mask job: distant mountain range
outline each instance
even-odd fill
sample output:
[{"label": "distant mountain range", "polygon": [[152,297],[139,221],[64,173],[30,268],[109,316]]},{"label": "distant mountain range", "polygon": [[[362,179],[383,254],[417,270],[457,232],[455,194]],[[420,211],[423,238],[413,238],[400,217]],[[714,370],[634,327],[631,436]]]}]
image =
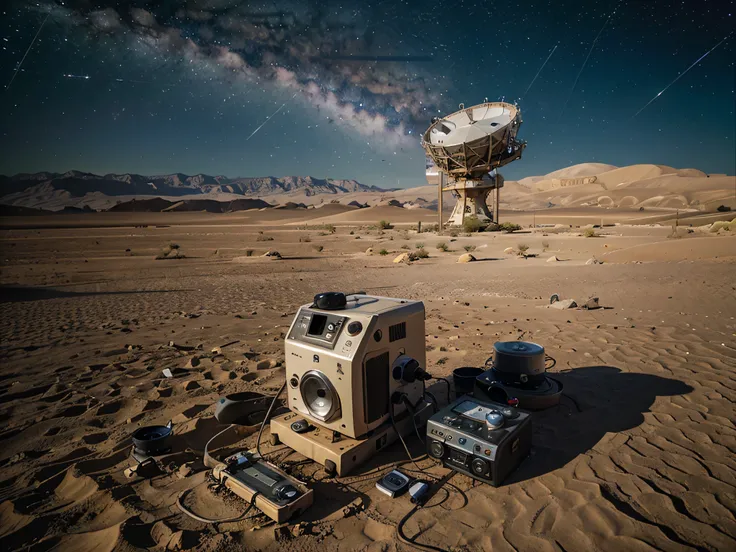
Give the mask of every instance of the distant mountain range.
[{"label": "distant mountain range", "polygon": [[338,194],[358,192],[385,192],[380,188],[362,184],[354,180],[320,179],[307,176],[267,177],[241,177],[233,178],[201,174],[189,175],[179,173],[164,175],[148,176],[128,173],[99,175],[72,170],[62,174],[46,172],[32,173],[22,173],[12,176],[0,176],[0,198],[12,200],[13,195],[22,193],[42,196],[46,195],[55,196],[62,194],[71,197],[81,197],[91,193],[103,194],[107,196],[187,196],[201,194],[231,193],[251,198],[259,198],[293,192],[302,192],[308,196],[320,194]]}]

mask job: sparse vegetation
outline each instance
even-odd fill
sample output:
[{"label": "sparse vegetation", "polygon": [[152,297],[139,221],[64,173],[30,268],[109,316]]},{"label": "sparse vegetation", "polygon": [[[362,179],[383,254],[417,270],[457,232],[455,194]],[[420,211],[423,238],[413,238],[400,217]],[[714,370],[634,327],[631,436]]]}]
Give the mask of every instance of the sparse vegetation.
[{"label": "sparse vegetation", "polygon": [[389,254],[389,252],[385,249],[381,249],[379,252],[380,255],[384,256]]},{"label": "sparse vegetation", "polygon": [[593,228],[586,228],[583,233],[584,237],[589,238],[594,237],[598,237],[598,235]]},{"label": "sparse vegetation", "polygon": [[526,256],[526,252],[528,251],[529,247],[527,244],[521,243],[517,245],[518,255],[521,256]]},{"label": "sparse vegetation", "polygon": [[302,242],[307,243],[311,242],[311,237],[308,235],[304,235],[306,236],[302,236],[299,238],[299,242]]},{"label": "sparse vegetation", "polygon": [[263,231],[259,231],[259,233],[257,237],[256,236],[256,241],[262,242],[263,241],[273,241],[274,239],[273,237],[264,235]]},{"label": "sparse vegetation", "polygon": [[382,230],[392,229],[393,227],[390,222],[385,220],[382,220],[378,222],[377,227]]},{"label": "sparse vegetation", "polygon": [[421,249],[425,247],[425,244],[421,242],[418,242],[415,246],[416,249]]},{"label": "sparse vegetation", "polygon": [[505,222],[499,225],[499,230],[500,230],[507,233],[512,233],[516,231],[521,230],[521,226],[517,224],[509,222]]},{"label": "sparse vegetation", "polygon": [[246,256],[251,257],[253,255],[254,251],[253,249],[248,249],[245,251],[246,255]]},{"label": "sparse vegetation", "polygon": [[165,247],[160,254],[155,257],[156,260],[161,260],[180,259],[187,258],[181,252],[179,244],[171,243]]},{"label": "sparse vegetation", "polygon": [[324,248],[324,246],[320,245],[314,245],[313,247],[315,251],[320,252],[322,252]]},{"label": "sparse vegetation", "polygon": [[436,244],[436,249],[444,252],[448,252],[449,250],[447,243],[443,242],[439,242],[441,243]]},{"label": "sparse vegetation", "polygon": [[542,244],[543,251],[547,251],[549,249],[550,245],[548,241],[543,241]]},{"label": "sparse vegetation", "polygon": [[455,228],[453,228],[449,230],[447,234],[451,237],[457,237],[459,234],[459,230]]},{"label": "sparse vegetation", "polygon": [[412,253],[416,258],[420,259],[429,258],[429,253],[423,248],[421,248]]},{"label": "sparse vegetation", "polygon": [[465,218],[463,222],[463,230],[467,233],[479,232],[484,230],[486,225],[479,220],[476,216],[471,216]]},{"label": "sparse vegetation", "polygon": [[406,250],[410,249],[410,246],[406,244],[405,244],[401,246],[401,248]]},{"label": "sparse vegetation", "polygon": [[467,252],[471,252],[476,250],[476,246],[474,245],[466,245],[465,244],[464,249]]}]

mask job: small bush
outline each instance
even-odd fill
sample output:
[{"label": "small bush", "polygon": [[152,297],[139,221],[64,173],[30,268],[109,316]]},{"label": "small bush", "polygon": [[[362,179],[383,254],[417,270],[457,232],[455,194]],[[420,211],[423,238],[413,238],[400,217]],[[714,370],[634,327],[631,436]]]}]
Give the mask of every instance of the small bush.
[{"label": "small bush", "polygon": [[314,245],[313,248],[318,252],[319,252],[323,251],[324,247],[325,246],[319,245]]},{"label": "small bush", "polygon": [[336,229],[335,225],[331,224],[325,224],[324,227],[325,230],[332,234],[336,233]]},{"label": "small bush", "polygon": [[455,228],[453,228],[448,231],[448,235],[452,237],[457,237],[459,234],[459,230]]},{"label": "small bush", "polygon": [[253,255],[254,251],[253,249],[248,249],[245,251],[246,255],[246,256],[251,257]]},{"label": "small bush", "polygon": [[521,256],[525,256],[527,251],[528,251],[529,247],[527,244],[521,243],[517,245],[518,254]]},{"label": "small bush", "polygon": [[483,230],[486,225],[481,222],[475,215],[470,217],[466,217],[463,222],[463,229],[466,233],[470,233],[479,232]]},{"label": "small bush", "polygon": [[172,250],[176,250],[180,249],[180,248],[179,244],[174,243],[170,243],[168,246],[169,249]]},{"label": "small bush", "polygon": [[450,251],[448,245],[444,242],[439,242],[441,243],[436,244],[436,249],[444,252]]},{"label": "small bush", "polygon": [[273,237],[264,235],[263,232],[259,232],[259,234],[256,239],[256,241],[262,242],[263,241],[273,241],[274,239]]},{"label": "small bush", "polygon": [[406,250],[410,249],[410,246],[406,244],[405,244],[401,246],[401,249],[405,249]]},{"label": "small bush", "polygon": [[385,249],[381,249],[379,252],[380,255],[384,256],[389,254],[389,252]]},{"label": "small bush", "polygon": [[311,237],[307,235],[299,238],[299,242],[302,242],[307,243],[311,242]]},{"label": "small bush", "polygon": [[423,248],[421,248],[412,253],[418,258],[421,259],[428,258],[429,256],[428,252]]},{"label": "small bush", "polygon": [[355,233],[355,232],[351,230],[349,233],[349,235],[354,235]]},{"label": "small bush", "polygon": [[425,247],[425,244],[420,242],[414,245],[416,249],[421,249]]},{"label": "small bush", "polygon": [[548,241],[543,241],[542,243],[543,251],[547,251],[545,250],[549,249],[550,245]]},{"label": "small bush", "polygon": [[385,220],[382,220],[378,222],[377,227],[382,230],[391,229],[393,228],[390,222]]},{"label": "small bush", "polygon": [[512,233],[516,231],[521,230],[521,226],[517,224],[508,222],[505,222],[499,225],[499,229],[507,233]]},{"label": "small bush", "polygon": [[593,237],[597,237],[598,235],[593,228],[587,228],[589,229],[585,229],[584,234],[583,232],[584,237],[589,238]]},{"label": "small bush", "polygon": [[472,245],[466,245],[465,244],[464,249],[467,252],[471,252],[476,250],[476,246]]}]

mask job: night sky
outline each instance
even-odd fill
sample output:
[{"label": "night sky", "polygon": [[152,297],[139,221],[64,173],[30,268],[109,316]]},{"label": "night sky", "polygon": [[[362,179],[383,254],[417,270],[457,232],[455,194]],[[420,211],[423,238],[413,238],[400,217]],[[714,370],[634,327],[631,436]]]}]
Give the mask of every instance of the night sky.
[{"label": "night sky", "polygon": [[424,185],[424,153],[418,140],[432,118],[485,100],[518,101],[525,119],[518,137],[529,141],[523,158],[502,170],[507,179],[542,174],[583,161],[617,164],[654,163],[736,175],[734,95],[734,1],[498,1],[481,0],[244,2],[236,0],[132,1],[3,1],[0,13],[2,105],[0,112],[0,174],[77,169],[99,173],[202,173],[231,176],[300,175],[351,179],[384,187]]}]

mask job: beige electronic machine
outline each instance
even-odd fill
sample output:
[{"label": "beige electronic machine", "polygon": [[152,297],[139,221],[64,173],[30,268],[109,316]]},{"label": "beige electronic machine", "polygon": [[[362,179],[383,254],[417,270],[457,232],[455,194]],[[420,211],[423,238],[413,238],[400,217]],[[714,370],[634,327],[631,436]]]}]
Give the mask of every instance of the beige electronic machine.
[{"label": "beige electronic machine", "polygon": [[280,442],[323,465],[329,474],[344,475],[401,436],[407,435],[425,424],[432,412],[424,396],[424,382],[428,377],[425,371],[425,310],[422,302],[358,294],[326,293],[315,296],[315,303],[300,307],[285,339],[285,361],[289,412],[270,421],[271,440],[275,444]]}]

